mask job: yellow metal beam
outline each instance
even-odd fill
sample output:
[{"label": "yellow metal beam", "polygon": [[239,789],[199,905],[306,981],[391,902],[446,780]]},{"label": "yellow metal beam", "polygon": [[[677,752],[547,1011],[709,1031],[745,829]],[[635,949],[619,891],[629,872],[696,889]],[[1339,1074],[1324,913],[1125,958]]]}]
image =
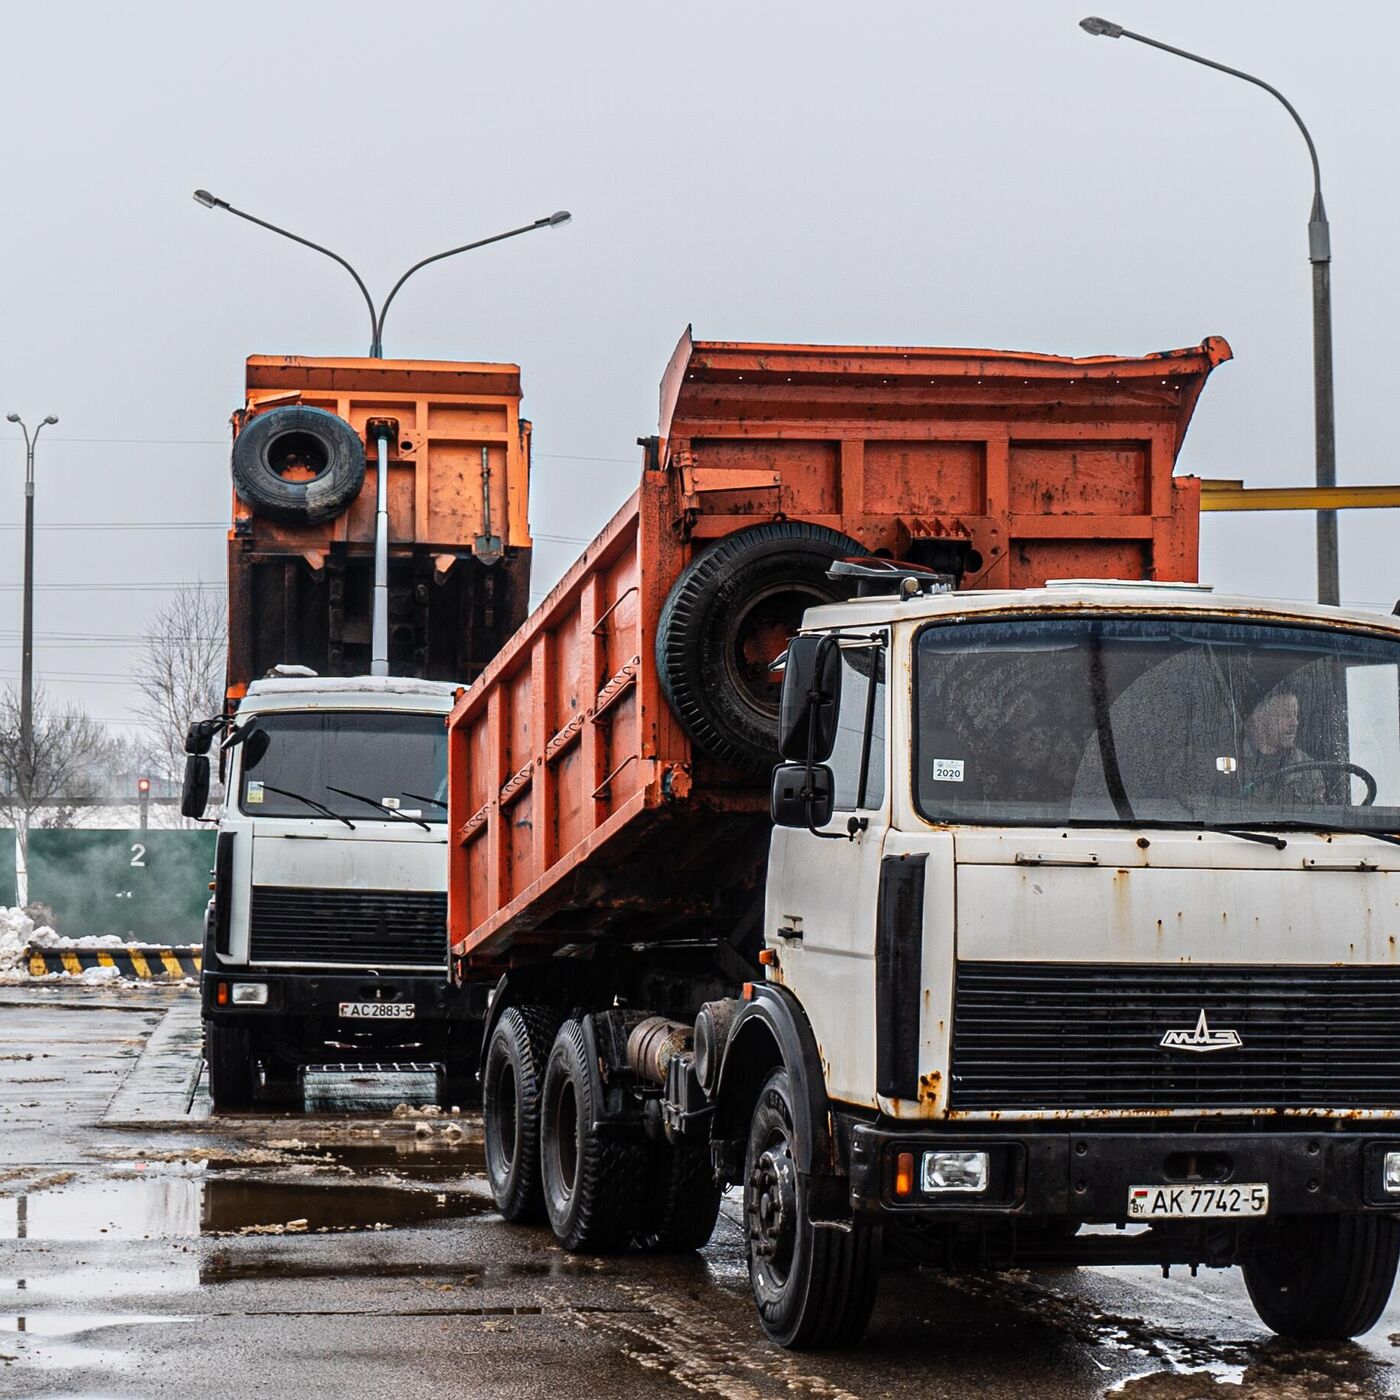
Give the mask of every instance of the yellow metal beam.
[{"label": "yellow metal beam", "polygon": [[1270,487],[1246,488],[1241,480],[1201,479],[1201,511],[1326,510],[1400,507],[1400,485],[1383,485],[1322,487]]}]

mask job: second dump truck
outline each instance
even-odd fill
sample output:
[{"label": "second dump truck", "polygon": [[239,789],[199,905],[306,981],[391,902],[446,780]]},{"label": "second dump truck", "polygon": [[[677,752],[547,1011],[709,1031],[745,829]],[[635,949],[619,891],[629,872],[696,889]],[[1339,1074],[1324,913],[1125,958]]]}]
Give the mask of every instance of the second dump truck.
[{"label": "second dump truck", "polygon": [[245,1108],[258,1095],[299,1099],[305,1070],[387,1067],[451,1076],[443,1088],[454,1103],[475,1092],[471,1074],[483,996],[458,992],[446,980],[446,718],[461,687],[472,680],[525,616],[531,551],[527,523],[530,425],[520,417],[519,369],[505,364],[254,356],[247,364],[247,399],[234,418],[228,683],[225,711],[190,728],[185,813],[201,816],[207,800],[211,747],[217,742],[224,785],[202,975],[202,998],[212,1098],[219,1109]]},{"label": "second dump truck", "polygon": [[1141,359],[1073,359],[999,352],[693,343],[686,338],[669,368],[639,490],[455,707],[449,724],[449,909],[455,981],[492,987],[483,1076],[487,1172],[507,1219],[544,1218],[569,1250],[693,1250],[710,1236],[723,1186],[738,1188],[757,1314],[772,1340],[793,1347],[850,1343],[867,1326],[885,1247],[950,1270],[1105,1262],[1239,1267],[1265,1324],[1290,1336],[1346,1338],[1373,1326],[1390,1296],[1400,1239],[1400,621],[1379,615],[1218,595],[1195,582],[1199,483],[1172,470],[1204,379],[1230,353],[1222,341]]}]

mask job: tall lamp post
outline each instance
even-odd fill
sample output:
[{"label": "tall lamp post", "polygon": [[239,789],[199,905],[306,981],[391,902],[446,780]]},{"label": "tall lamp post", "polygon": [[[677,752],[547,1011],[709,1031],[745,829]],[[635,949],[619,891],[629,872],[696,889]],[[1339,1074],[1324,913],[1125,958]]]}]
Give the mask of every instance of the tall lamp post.
[{"label": "tall lamp post", "polygon": [[322,246],[245,212],[204,190],[195,190],[193,198],[206,208],[221,209],[328,256],[345,268],[353,278],[367,305],[371,319],[371,340],[368,354],[372,358],[383,358],[382,337],[384,319],[390,304],[404,283],[418,270],[431,263],[543,228],[555,227],[570,221],[571,213],[561,210],[518,227],[435,254],[414,264],[399,278],[378,311],[363,280],[345,258]]},{"label": "tall lamp post", "polygon": [[[1309,219],[1309,256],[1312,267],[1316,485],[1322,489],[1336,486],[1335,432],[1330,281],[1330,232],[1322,192],[1320,166],[1314,142],[1296,109],[1275,87],[1253,75],[1129,30],[1120,25],[1098,17],[1088,17],[1080,21],[1081,28],[1093,36],[1130,39],[1243,80],[1267,91],[1283,105],[1298,127],[1306,143],[1313,170],[1314,196]],[[1316,511],[1317,589],[1319,602],[1335,605],[1340,602],[1337,521],[1335,510]]]},{"label": "tall lamp post", "polygon": [[43,427],[58,423],[57,417],[48,414],[37,426],[32,435],[20,416],[11,411],[6,420],[21,427],[26,446],[24,568],[23,593],[20,744],[18,772],[25,809],[20,834],[21,875],[24,888],[16,890],[21,904],[27,903],[27,861],[28,805],[33,785],[33,619],[34,493],[34,466],[36,445]]}]

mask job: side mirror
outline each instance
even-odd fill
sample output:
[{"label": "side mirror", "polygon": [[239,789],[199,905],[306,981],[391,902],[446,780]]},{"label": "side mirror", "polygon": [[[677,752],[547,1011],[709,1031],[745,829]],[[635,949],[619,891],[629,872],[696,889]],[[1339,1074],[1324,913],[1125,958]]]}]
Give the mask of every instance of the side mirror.
[{"label": "side mirror", "polygon": [[779,719],[779,751],[784,759],[823,762],[830,756],[835,743],[841,684],[841,662],[839,645],[834,635],[800,636],[792,638],[787,652]]},{"label": "side mirror", "polygon": [[778,765],[773,772],[770,806],[771,819],[776,826],[804,829],[824,826],[831,821],[834,803],[834,781],[831,769],[822,764],[789,763]]},{"label": "side mirror", "polygon": [[193,722],[188,728],[185,740],[185,752],[190,755],[205,754],[209,752],[213,739],[222,725],[222,719],[210,719]]},{"label": "side mirror", "polygon": [[191,753],[187,755],[181,797],[181,814],[188,818],[202,818],[207,807],[210,787],[210,761],[206,755]]}]

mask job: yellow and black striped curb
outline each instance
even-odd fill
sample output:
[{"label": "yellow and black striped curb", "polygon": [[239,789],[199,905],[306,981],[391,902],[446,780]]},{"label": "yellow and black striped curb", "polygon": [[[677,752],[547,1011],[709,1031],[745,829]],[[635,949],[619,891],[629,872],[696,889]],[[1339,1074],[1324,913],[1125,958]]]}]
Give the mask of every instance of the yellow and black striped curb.
[{"label": "yellow and black striped curb", "polygon": [[198,946],[174,947],[144,944],[130,944],[96,948],[44,948],[31,945],[26,951],[29,974],[35,977],[56,973],[80,974],[89,968],[114,967],[125,977],[147,979],[198,977],[201,967],[202,949]]}]

